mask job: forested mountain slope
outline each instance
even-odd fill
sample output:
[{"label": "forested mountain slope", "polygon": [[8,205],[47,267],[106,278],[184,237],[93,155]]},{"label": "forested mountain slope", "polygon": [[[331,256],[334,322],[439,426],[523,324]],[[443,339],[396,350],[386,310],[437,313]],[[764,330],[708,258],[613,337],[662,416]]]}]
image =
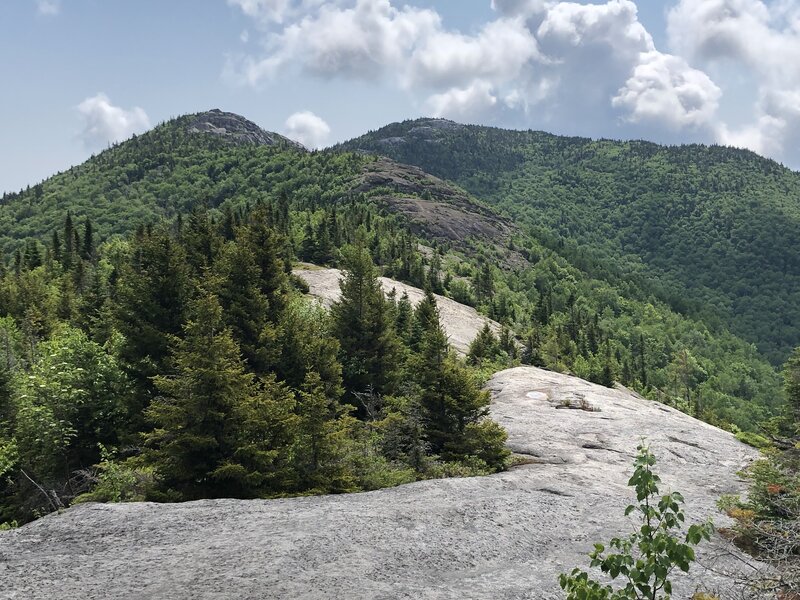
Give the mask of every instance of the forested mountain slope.
[{"label": "forested mountain slope", "polygon": [[[26,472],[40,471],[56,485],[66,486],[63,464],[82,470],[101,458],[96,442],[128,444],[147,431],[145,410],[155,395],[154,380],[168,390],[175,371],[172,355],[190,355],[187,339],[198,316],[228,323],[246,364],[237,366],[256,378],[276,377],[301,402],[307,373],[290,365],[312,365],[335,380],[343,370],[345,404],[357,404],[368,383],[360,375],[362,346],[384,347],[379,339],[349,340],[346,326],[334,332],[332,321],[300,306],[291,268],[297,260],[346,269],[354,252],[366,278],[368,258],[381,274],[469,305],[501,325],[500,335],[482,334],[468,353],[472,375],[484,377],[499,369],[523,363],[570,373],[609,386],[615,381],[723,427],[749,429],[784,405],[781,378],[754,348],[722,327],[714,330],[641,290],[624,271],[617,278],[592,276],[518,226],[459,187],[416,168],[361,153],[308,151],[235,115],[213,111],[174,119],[18,194],[6,195],[0,210],[0,246],[5,254],[0,270],[0,368],[0,454],[3,435],[22,435],[8,414],[22,413],[27,419],[72,403],[69,386],[52,393],[30,395],[30,382],[44,378],[51,360],[78,362],[76,346],[90,359],[104,365],[127,391],[107,397],[127,403],[112,429],[99,440],[89,424],[65,462],[52,463],[73,429],[61,430],[49,451],[37,449],[34,435],[20,460],[30,460]],[[385,389],[416,398],[421,329],[434,321],[414,314],[401,296],[378,311],[382,324],[402,341],[397,378],[413,386]],[[354,480],[319,483],[289,480],[254,486],[258,494],[331,489],[365,489],[401,477],[429,476],[416,471],[389,471],[375,482],[356,464]],[[20,477],[7,493],[8,517],[26,519],[49,504],[43,497],[31,506],[17,504],[31,489]],[[277,259],[284,274],[255,269],[247,257],[251,252],[268,265]],[[351,345],[351,352],[313,349],[326,342]],[[295,464],[282,473],[297,473]]]},{"label": "forested mountain slope", "polygon": [[653,294],[681,313],[700,316],[710,325],[723,324],[745,339],[756,343],[773,364],[780,364],[800,341],[800,175],[749,151],[696,145],[667,147],[641,141],[622,142],[561,137],[544,133],[462,125],[432,118],[393,124],[341,145],[342,150],[367,150],[418,166],[435,175],[456,182],[483,200],[498,208],[536,238],[597,278],[624,283],[631,294],[644,299]]}]

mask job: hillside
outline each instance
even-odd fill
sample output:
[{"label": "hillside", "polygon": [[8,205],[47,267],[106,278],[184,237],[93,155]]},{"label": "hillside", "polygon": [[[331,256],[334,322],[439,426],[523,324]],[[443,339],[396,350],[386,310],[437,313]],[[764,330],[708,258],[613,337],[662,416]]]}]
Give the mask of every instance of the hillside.
[{"label": "hillside", "polygon": [[800,343],[800,174],[746,151],[720,147],[691,146],[667,147],[639,141],[626,142],[560,137],[544,133],[460,125],[449,121],[424,119],[392,124],[339,146],[343,149],[374,152],[413,165],[458,184],[491,205],[592,276],[612,282],[625,282],[637,298],[659,297],[680,313],[701,317],[712,326],[723,325],[741,337],[757,344],[761,352],[776,365],[783,362],[792,348]]},{"label": "hillside", "polygon": [[[309,152],[235,114],[210,111],[174,119],[18,194],[6,195],[0,208],[0,246],[10,273],[0,289],[0,309],[19,320],[20,326],[47,333],[73,291],[58,270],[48,275],[57,288],[32,301],[13,276],[22,269],[50,269],[51,261],[77,235],[84,237],[88,220],[97,255],[85,255],[75,282],[82,286],[98,276],[103,288],[111,289],[121,259],[126,256],[129,235],[162,222],[177,230],[203,211],[227,240],[255,207],[267,205],[287,242],[283,261],[301,260],[339,267],[343,248],[361,236],[381,274],[419,287],[429,285],[434,292],[476,309],[515,334],[523,350],[515,357],[492,351],[500,367],[521,360],[608,384],[614,380],[721,425],[751,429],[785,401],[779,375],[747,342],[718,327],[676,310],[656,294],[644,292],[639,275],[627,272],[627,259],[608,258],[615,274],[587,265],[587,254],[549,243],[550,237],[528,233],[524,215],[510,220],[459,186],[411,166],[358,153]],[[508,162],[503,153],[483,153],[480,138],[467,154]],[[431,131],[459,132],[465,128],[445,121]],[[670,278],[650,283],[670,289]],[[64,221],[69,213],[72,223],[68,239]],[[501,171],[499,165],[486,163],[488,171]],[[27,284],[41,294],[41,282]]]},{"label": "hillside", "polygon": [[[557,574],[587,562],[586,554],[594,543],[629,532],[633,522],[622,515],[631,490],[626,485],[639,436],[646,436],[658,460],[657,468],[666,487],[685,493],[688,519],[694,522],[712,516],[720,527],[728,520],[714,508],[718,495],[744,489],[734,473],[757,454],[727,434],[674,410],[621,391],[611,390],[573,378],[532,368],[518,368],[499,373],[488,383],[493,395],[492,416],[508,429],[511,449],[529,458],[529,463],[489,477],[422,482],[369,493],[261,501],[212,500],[170,505],[142,503],[79,506],[12,531],[0,532],[0,579],[14,582],[13,590],[0,586],[0,598],[46,599],[54,596],[90,599],[159,597],[182,598],[406,598],[537,599],[558,598]],[[725,573],[741,573],[745,564],[722,538],[700,546],[689,576],[676,575],[674,598],[687,598],[699,587],[732,597],[732,581]],[[559,408],[585,401],[594,412]]]}]

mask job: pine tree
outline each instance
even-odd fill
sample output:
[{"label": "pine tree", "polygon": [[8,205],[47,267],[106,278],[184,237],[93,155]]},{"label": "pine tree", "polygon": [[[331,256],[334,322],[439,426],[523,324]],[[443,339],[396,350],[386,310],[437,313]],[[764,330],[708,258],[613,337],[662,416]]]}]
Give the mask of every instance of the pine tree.
[{"label": "pine tree", "polygon": [[265,336],[265,330],[269,324],[269,303],[260,288],[260,272],[251,248],[246,244],[226,243],[215,266],[215,289],[224,311],[224,318],[251,369],[258,373],[266,373],[277,361],[281,351],[279,345]]},{"label": "pine tree", "polygon": [[75,251],[74,240],[75,231],[70,211],[68,212],[64,223],[64,240],[63,265],[65,270],[69,271],[72,267]]},{"label": "pine tree", "polygon": [[319,223],[316,229],[315,235],[316,243],[313,255],[313,261],[317,264],[325,265],[329,264],[333,261],[335,253],[335,247],[333,243],[329,229],[330,225],[328,221],[324,220]]},{"label": "pine tree", "polygon": [[61,263],[62,259],[62,251],[60,238],[57,230],[53,230],[52,235],[52,241],[51,243],[52,247],[53,259],[57,262]]},{"label": "pine tree", "polygon": [[254,393],[254,378],[246,372],[238,348],[229,329],[225,327],[221,305],[215,295],[204,294],[193,303],[190,320],[183,326],[184,339],[174,338],[172,353],[175,376],[156,375],[154,382],[159,394],[146,410],[146,415],[156,428],[146,436],[150,462],[157,468],[167,490],[177,492],[182,500],[227,495],[225,481],[230,477],[216,477],[216,472],[227,464],[233,455],[230,427],[234,424],[236,408],[245,405]]},{"label": "pine tree", "polygon": [[800,422],[800,347],[796,347],[793,351],[789,358],[784,365],[783,370],[784,383],[786,392],[793,415],[796,422]]},{"label": "pine tree", "polygon": [[425,334],[439,323],[439,315],[437,303],[435,297],[430,289],[425,289],[425,295],[414,310],[411,332],[410,343],[411,349],[418,350]]},{"label": "pine tree", "polygon": [[413,366],[416,380],[421,390],[420,399],[426,440],[432,452],[449,461],[457,461],[470,456],[476,456],[485,462],[489,470],[501,469],[508,454],[504,447],[505,434],[501,427],[486,420],[490,398],[488,392],[482,390],[477,380],[450,352],[446,336],[439,322],[437,310],[422,338],[420,351]]},{"label": "pine tree", "polygon": [[321,492],[345,492],[357,489],[354,475],[349,467],[346,457],[350,449],[352,434],[351,430],[356,426],[352,419],[344,414],[346,409],[330,399],[318,374],[310,372],[298,396],[298,448],[296,454],[301,488]]},{"label": "pine tree", "polygon": [[211,475],[217,486],[230,496],[246,498],[262,497],[298,488],[298,476],[293,462],[298,433],[299,419],[294,410],[296,403],[290,390],[270,376],[255,385],[251,393],[232,406],[230,421],[225,430],[224,447],[230,451]]},{"label": "pine tree", "polygon": [[491,361],[497,358],[499,354],[499,343],[488,322],[485,322],[484,325],[470,345],[467,359],[470,364],[476,365],[480,364],[484,361]]},{"label": "pine tree", "polygon": [[196,276],[202,276],[213,264],[220,248],[222,241],[210,219],[208,212],[201,210],[194,210],[190,215],[182,230],[181,240],[186,254],[186,259]]},{"label": "pine tree", "polygon": [[408,293],[404,291],[400,299],[397,303],[395,314],[395,329],[401,341],[409,343],[411,336],[414,311],[409,299]]},{"label": "pine tree", "polygon": [[268,224],[268,207],[259,207],[252,212],[247,226],[240,230],[237,242],[247,244],[254,257],[260,273],[259,285],[261,293],[265,295],[269,304],[268,313],[270,321],[276,322],[287,301],[288,278],[285,271],[282,259],[286,249],[286,239]]},{"label": "pine tree", "polygon": [[153,391],[151,377],[165,372],[165,365],[169,355],[169,337],[181,334],[185,310],[190,293],[190,279],[185,252],[166,230],[160,229],[148,234],[144,232],[134,238],[132,245],[132,261],[122,265],[117,285],[115,318],[116,326],[124,338],[119,352],[137,386],[136,400],[131,407],[131,423],[133,428],[141,426],[141,410],[146,406]]},{"label": "pine tree", "polygon": [[311,220],[310,215],[307,215],[306,222],[303,231],[303,239],[300,246],[300,258],[304,261],[309,262],[313,262],[317,253],[317,246],[314,231]]},{"label": "pine tree", "polygon": [[398,375],[400,349],[391,322],[388,309],[375,268],[367,250],[363,245],[348,248],[345,254],[345,275],[341,283],[341,298],[331,309],[334,336],[338,339],[341,347],[340,353],[345,387],[349,392],[372,392],[380,395],[393,393]]},{"label": "pine tree", "polygon": [[95,249],[94,235],[93,228],[91,221],[87,218],[84,227],[84,236],[81,248],[81,255],[83,259],[89,261],[93,260]]}]

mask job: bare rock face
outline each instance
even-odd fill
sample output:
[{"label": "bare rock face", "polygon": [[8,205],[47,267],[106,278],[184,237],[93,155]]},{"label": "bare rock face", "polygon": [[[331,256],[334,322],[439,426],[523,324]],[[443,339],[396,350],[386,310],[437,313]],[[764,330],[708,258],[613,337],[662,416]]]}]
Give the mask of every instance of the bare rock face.
[{"label": "bare rock face", "polygon": [[[713,506],[721,493],[741,491],[744,486],[734,473],[757,455],[729,434],[662,405],[646,401],[626,391],[608,389],[571,377],[527,367],[499,372],[488,385],[494,397],[492,415],[509,430],[511,448],[530,457],[532,463],[489,477],[427,481],[369,493],[257,501],[214,500],[171,505],[144,503],[78,506],[0,535],[0,599],[140,599],[144,598],[197,599],[519,599],[546,600],[558,598],[557,574],[586,564],[593,543],[630,532],[636,523],[622,514],[625,506],[634,500],[627,482],[636,445],[645,436],[657,457],[663,487],[684,492],[690,522],[713,516],[718,525],[726,522]],[[701,547],[690,575],[675,575],[675,599],[688,599],[698,586],[723,592],[732,584],[719,572],[741,570],[744,565],[726,554],[733,550],[719,537]]]},{"label": "bare rock face", "polygon": [[[474,308],[466,306],[443,296],[435,295],[440,314],[440,320],[451,345],[458,353],[465,355],[469,350],[469,346],[487,322],[496,334],[502,329],[498,323],[479,314]],[[344,274],[339,269],[315,269],[295,269],[294,274],[300,277],[308,284],[311,295],[319,299],[325,307],[329,307],[340,298],[340,288],[339,283]],[[411,303],[414,307],[424,298],[424,292],[418,288],[382,276],[380,280],[384,292],[388,294],[395,290],[398,301],[404,292],[408,294]]]},{"label": "bare rock face", "polygon": [[189,133],[205,133],[219,136],[234,144],[241,145],[247,144],[260,145],[274,145],[283,144],[303,149],[303,146],[281,135],[263,130],[254,123],[237,114],[221,111],[217,108],[212,110],[192,115],[186,127]]}]

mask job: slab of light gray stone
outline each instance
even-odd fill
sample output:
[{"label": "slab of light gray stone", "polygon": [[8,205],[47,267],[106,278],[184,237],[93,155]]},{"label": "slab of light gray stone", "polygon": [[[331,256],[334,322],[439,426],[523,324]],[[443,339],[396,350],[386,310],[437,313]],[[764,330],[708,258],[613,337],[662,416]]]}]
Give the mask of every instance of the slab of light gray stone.
[{"label": "slab of light gray stone", "polygon": [[[501,327],[498,323],[478,313],[475,309],[440,295],[435,295],[440,314],[440,320],[451,345],[460,354],[465,355],[469,350],[469,346],[487,322],[495,333],[499,334]],[[339,269],[325,268],[300,268],[293,271],[309,285],[309,293],[320,300],[324,306],[329,307],[341,297],[339,283],[344,274]],[[395,290],[398,301],[404,292],[408,294],[411,303],[414,307],[423,299],[424,293],[421,289],[381,276],[380,281],[384,292],[388,294]]]},{"label": "slab of light gray stone", "polygon": [[[663,486],[684,492],[689,520],[726,519],[714,509],[718,495],[744,489],[735,472],[755,458],[757,454],[728,434],[670,408],[638,398],[627,391],[606,389],[571,377],[527,367],[500,372],[488,383],[494,398],[492,415],[508,429],[510,446],[534,462],[490,477],[429,481],[368,493],[258,501],[218,500],[169,505],[145,503],[78,506],[9,532],[0,532],[0,598],[27,599],[286,599],[560,599],[556,575],[586,562],[592,543],[630,532],[636,523],[621,514],[632,498],[627,483],[637,443],[645,435],[656,455]],[[739,561],[714,556],[731,550],[720,537],[699,551],[699,561],[688,577],[676,577],[676,599],[689,599],[697,585],[721,590],[731,582],[714,571],[741,568]]]}]

